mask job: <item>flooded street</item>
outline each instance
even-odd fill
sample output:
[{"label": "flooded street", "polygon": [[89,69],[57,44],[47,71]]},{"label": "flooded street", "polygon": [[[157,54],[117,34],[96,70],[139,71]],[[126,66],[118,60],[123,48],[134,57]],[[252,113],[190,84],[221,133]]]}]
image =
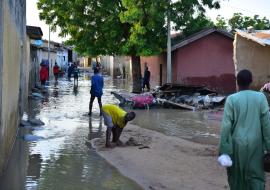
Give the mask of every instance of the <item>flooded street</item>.
[{"label": "flooded street", "polygon": [[141,127],[152,130],[155,130],[169,136],[174,136],[178,137],[195,142],[214,145],[218,144],[219,139],[220,127],[220,120],[221,112],[211,112],[207,111],[197,112],[187,111],[172,109],[157,109],[155,110],[140,110],[136,111],[137,117],[133,123]]},{"label": "flooded street", "polygon": [[[136,183],[121,175],[116,169],[95,153],[95,151],[85,144],[93,138],[99,137],[104,131],[103,121],[99,116],[98,105],[96,101],[93,108],[93,115],[91,120],[87,114],[88,110],[90,85],[89,77],[85,77],[79,81],[79,85],[78,89],[73,89],[73,82],[68,82],[62,79],[56,87],[50,86],[48,90],[48,96],[43,100],[31,100],[27,111],[25,117],[39,118],[45,122],[45,126],[28,129],[21,128],[17,140],[7,171],[1,182],[1,190],[76,190],[107,190],[111,189],[118,190],[134,190],[141,189]],[[106,87],[103,98],[103,103],[116,103],[116,100],[110,95],[110,91],[114,88],[113,84],[109,78],[106,81]],[[31,134],[45,138],[35,142],[27,142],[22,139],[25,134]]]},{"label": "flooded street", "polygon": [[[20,128],[17,139],[9,164],[7,172],[1,181],[0,190],[34,190],[38,189],[43,190],[84,190],[88,189],[95,190],[105,190],[109,189],[122,190],[137,190],[142,189],[139,185],[120,174],[117,169],[112,166],[99,156],[90,146],[89,142],[91,139],[100,137],[104,133],[106,129],[103,123],[103,119],[99,116],[99,111],[97,100],[94,101],[93,114],[91,118],[87,115],[88,111],[90,86],[89,73],[80,78],[78,89],[73,87],[73,82],[69,82],[62,78],[57,85],[52,84],[49,86],[44,100],[29,100],[24,118],[39,118],[46,124],[41,127],[34,127],[30,129],[24,128]],[[196,142],[210,144],[216,144],[219,136],[219,121],[213,120],[209,120],[209,114],[206,112],[195,112],[167,109],[155,109],[151,110],[135,110],[137,114],[136,118],[132,123],[148,129],[155,130],[170,136],[176,136]],[[104,94],[102,98],[103,104],[110,103],[116,104],[118,102],[110,92],[117,89],[125,89],[130,90],[130,84],[122,80],[112,80],[108,76],[105,80]],[[40,140],[27,142],[24,138],[27,133],[41,138]]]}]

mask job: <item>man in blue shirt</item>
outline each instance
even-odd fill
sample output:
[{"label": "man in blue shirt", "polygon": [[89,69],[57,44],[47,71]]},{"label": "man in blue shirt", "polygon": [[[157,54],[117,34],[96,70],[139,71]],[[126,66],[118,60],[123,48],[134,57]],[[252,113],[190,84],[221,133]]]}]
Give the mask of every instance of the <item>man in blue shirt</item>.
[{"label": "man in blue shirt", "polygon": [[104,83],[103,77],[100,74],[98,69],[96,67],[94,70],[94,74],[91,78],[91,90],[90,92],[91,96],[89,106],[89,114],[87,115],[91,116],[92,112],[92,108],[94,100],[97,97],[99,105],[100,111],[100,116],[101,114],[102,116],[101,111],[102,106],[101,97],[103,93],[103,89]]}]

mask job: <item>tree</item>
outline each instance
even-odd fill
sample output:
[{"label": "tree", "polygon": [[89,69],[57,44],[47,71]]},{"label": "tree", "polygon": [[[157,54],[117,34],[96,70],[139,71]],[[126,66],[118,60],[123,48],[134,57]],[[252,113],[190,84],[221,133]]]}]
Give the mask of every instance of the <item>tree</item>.
[{"label": "tree", "polygon": [[185,27],[182,29],[183,33],[183,37],[186,37],[191,35],[204,29],[210,28],[215,26],[214,23],[208,18],[204,16],[206,15],[201,14],[196,17],[191,19],[191,20],[187,22]]},{"label": "tree", "polygon": [[220,29],[227,30],[228,28],[227,22],[224,17],[221,17],[221,15],[218,15],[216,19],[216,24],[215,24],[218,29]]},{"label": "tree", "polygon": [[234,13],[232,18],[228,20],[230,21],[228,21],[230,28],[231,26],[231,30],[233,31],[238,28],[238,29],[240,28],[244,28],[242,27],[243,25],[243,19],[244,21],[242,13]]},{"label": "tree", "polygon": [[242,13],[234,13],[233,17],[228,21],[230,27],[232,31],[235,31],[235,29],[246,29],[251,26],[256,30],[263,30],[270,29],[270,24],[269,20],[265,17],[261,19],[259,16],[260,15],[254,15],[253,17],[245,16],[244,17]]},{"label": "tree", "polygon": [[70,37],[69,44],[75,46],[76,51],[82,54],[94,56],[97,55],[127,55],[131,56],[132,60],[133,88],[133,92],[141,92],[141,79],[140,56],[144,56],[160,54],[166,47],[166,35],[167,31],[166,24],[166,20],[167,10],[172,16],[172,22],[174,22],[177,30],[183,30],[187,31],[192,26],[192,22],[199,18],[203,18],[206,6],[210,8],[219,8],[219,4],[217,0],[204,0],[200,1],[194,0],[179,0],[169,4],[170,1],[162,0],[77,0],[73,1],[67,0],[39,0],[38,7],[41,11],[40,18],[52,26],[52,30],[58,26],[60,27],[62,36],[69,35]]}]

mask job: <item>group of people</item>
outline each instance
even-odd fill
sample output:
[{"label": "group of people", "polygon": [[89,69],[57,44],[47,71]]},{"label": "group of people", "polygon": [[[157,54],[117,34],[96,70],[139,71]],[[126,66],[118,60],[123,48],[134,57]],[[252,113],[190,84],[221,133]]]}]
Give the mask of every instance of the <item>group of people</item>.
[{"label": "group of people", "polygon": [[[123,129],[129,121],[133,120],[136,116],[135,112],[127,112],[125,111],[121,108],[115,105],[108,104],[106,105],[102,105],[102,101],[101,98],[103,94],[104,80],[101,74],[100,73],[100,67],[98,63],[96,68],[95,66],[94,69],[94,74],[91,78],[91,87],[90,94],[89,111],[88,115],[91,116],[92,114],[93,103],[96,98],[97,98],[99,106],[100,111],[99,115],[104,117],[104,122],[107,127],[106,134],[106,147],[111,147],[111,142],[116,143],[116,145],[121,145],[122,143],[120,140],[120,136],[122,132]],[[146,86],[149,92],[150,89],[150,71],[149,71],[147,66],[146,65],[145,69],[142,87],[143,91]],[[112,136],[112,141],[111,138],[111,134]]]},{"label": "group of people", "polygon": [[[226,101],[225,105],[223,118],[221,126],[221,136],[219,146],[219,163],[227,168],[228,181],[231,190],[264,190],[265,186],[263,159],[265,153],[270,151],[270,120],[269,107],[266,96],[263,93],[250,90],[250,86],[252,82],[252,73],[248,70],[242,70],[237,75],[238,92],[229,96]],[[97,98],[100,110],[100,116],[104,116],[104,122],[107,127],[106,134],[106,147],[111,147],[111,142],[121,145],[120,136],[124,128],[129,121],[133,120],[137,115],[133,112],[127,112],[115,105],[108,104],[102,106],[101,98],[103,94],[104,80],[100,72],[100,67],[94,68],[94,74],[91,78],[91,84],[89,108],[89,117],[92,113],[93,102]],[[40,76],[41,84],[45,85],[46,80],[48,80],[48,70],[46,65],[41,65]],[[143,83],[143,90],[145,86],[150,90],[150,72],[146,66]],[[74,75],[74,79],[78,78],[77,66],[75,64],[71,70],[71,65],[68,70],[68,76],[70,80],[72,70]],[[56,62],[53,70],[56,82],[58,80],[59,68]],[[270,92],[270,84],[266,84],[261,90]]]},{"label": "group of people", "polygon": [[[40,69],[39,75],[40,77],[41,86],[44,86],[49,79],[49,68],[48,64],[43,61],[40,65],[41,68]],[[77,64],[75,62],[73,65],[73,63],[69,65],[67,72],[68,80],[71,81],[71,77],[73,73],[74,81],[74,85],[78,85],[79,71]],[[55,64],[53,68],[53,72],[55,80],[55,82],[57,82],[60,74],[61,72],[61,70],[56,61]]]},{"label": "group of people", "polygon": [[[242,70],[237,75],[238,92],[229,96],[226,101],[224,110],[224,114],[221,126],[221,135],[219,147],[219,153],[221,158],[229,159],[230,162],[223,162],[219,160],[221,164],[227,168],[228,180],[231,190],[265,190],[265,183],[263,161],[264,153],[270,151],[270,119],[268,101],[263,93],[250,90],[250,86],[252,82],[252,73],[247,70]],[[89,107],[89,115],[91,115],[93,102],[95,98],[98,98],[100,109],[100,113],[104,118],[104,122],[107,127],[106,134],[106,147],[111,147],[111,142],[121,145],[120,136],[124,128],[129,121],[133,120],[136,116],[134,112],[127,112],[117,106],[108,104],[102,106],[101,100],[103,84],[103,79],[98,70],[95,70],[95,74],[92,78],[91,95]],[[267,85],[261,90],[269,90],[268,85]],[[229,163],[229,165],[223,164],[221,163]]]},{"label": "group of people", "polygon": [[[263,162],[263,158],[266,152],[270,152],[270,118],[268,101],[264,93],[250,90],[250,86],[252,82],[252,73],[248,70],[242,70],[237,75],[238,92],[229,96],[226,101],[225,105],[223,118],[221,126],[221,136],[219,146],[219,163],[227,168],[228,181],[231,190],[265,190],[265,180]],[[108,104],[102,106],[101,98],[103,94],[104,80],[100,72],[100,67],[94,67],[94,74],[91,78],[91,84],[89,108],[89,117],[92,113],[93,102],[97,98],[100,110],[100,116],[104,116],[104,122],[107,127],[106,134],[106,147],[112,147],[111,142],[121,145],[120,136],[124,128],[129,121],[133,120],[137,115],[133,112],[127,112],[115,105]],[[41,84],[45,85],[46,80],[48,80],[48,69],[45,65],[41,65],[40,76]],[[150,89],[150,72],[146,66],[143,83],[143,88]],[[69,66],[68,73],[69,80],[73,71],[74,79],[78,79],[78,74],[77,65]],[[56,62],[53,70],[56,82],[58,79],[59,67]],[[270,93],[270,83],[264,86],[261,90]]]},{"label": "group of people", "polygon": [[[100,68],[95,66],[94,70],[94,74],[91,78],[91,88],[90,93],[91,95],[89,105],[89,111],[88,115],[91,116],[92,114],[92,109],[94,100],[97,98],[100,110],[100,116],[104,116],[104,122],[107,127],[106,134],[106,147],[111,147],[111,142],[116,143],[116,145],[121,145],[122,143],[120,140],[120,136],[122,132],[123,129],[129,121],[133,120],[136,116],[134,112],[127,112],[125,111],[121,108],[115,105],[110,104],[104,105],[102,105],[102,103],[101,98],[103,94],[104,80],[101,74],[100,73]],[[112,135],[112,142],[111,139],[111,133]]]},{"label": "group of people", "polygon": [[71,77],[73,73],[74,82],[74,85],[78,86],[76,85],[78,85],[79,71],[78,67],[76,63],[71,63],[68,67],[67,74],[69,82],[70,80],[71,82]]}]

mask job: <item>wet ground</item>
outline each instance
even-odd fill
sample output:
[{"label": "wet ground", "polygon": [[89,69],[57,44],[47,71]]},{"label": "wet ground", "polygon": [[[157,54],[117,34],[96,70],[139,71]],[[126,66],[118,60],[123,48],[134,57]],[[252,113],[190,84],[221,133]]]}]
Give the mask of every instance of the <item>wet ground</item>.
[{"label": "wet ground", "polygon": [[[91,139],[99,137],[104,131],[103,122],[99,115],[98,104],[95,102],[92,119],[87,116],[89,99],[90,83],[87,76],[79,81],[79,88],[73,89],[73,83],[63,80],[59,81],[57,86],[52,85],[48,89],[48,94],[44,100],[33,100],[29,102],[29,106],[24,117],[32,117],[39,118],[45,122],[45,126],[39,127],[35,127],[31,130],[22,128],[19,133],[15,147],[6,173],[1,182],[0,190],[71,190],[135,190],[142,188],[134,182],[123,176],[116,169],[95,153],[95,151],[85,144]],[[106,80],[106,87],[103,99],[104,103],[116,103],[116,100],[110,95],[110,91],[115,88],[113,83],[108,77]],[[24,134],[29,134],[45,138],[35,142],[26,142],[23,138]],[[123,84],[116,83],[119,87]]]},{"label": "wet ground", "polygon": [[[39,118],[45,122],[45,126],[29,129],[21,128],[9,164],[8,169],[1,182],[0,190],[34,190],[38,189],[45,190],[84,190],[88,189],[95,190],[105,190],[109,189],[126,190],[141,189],[136,183],[121,175],[116,169],[95,153],[88,143],[91,139],[100,137],[105,131],[105,127],[102,120],[99,116],[98,102],[94,102],[93,115],[90,119],[87,114],[88,110],[89,96],[90,87],[89,74],[85,74],[80,80],[78,88],[74,88],[73,83],[62,78],[57,85],[52,84],[49,86],[44,100],[29,100],[24,118]],[[170,135],[179,137],[201,143],[212,144],[216,144],[218,140],[219,128],[219,118],[213,117],[209,117],[209,112],[195,112],[165,109],[155,109],[151,110],[135,110],[137,114],[137,118],[133,123],[142,127],[158,131]],[[130,90],[130,83],[122,80],[112,80],[106,76],[103,100],[103,104],[108,103],[119,103],[110,93],[112,90],[123,89]],[[23,138],[25,134],[29,134],[42,137],[40,141],[26,142]]]}]

